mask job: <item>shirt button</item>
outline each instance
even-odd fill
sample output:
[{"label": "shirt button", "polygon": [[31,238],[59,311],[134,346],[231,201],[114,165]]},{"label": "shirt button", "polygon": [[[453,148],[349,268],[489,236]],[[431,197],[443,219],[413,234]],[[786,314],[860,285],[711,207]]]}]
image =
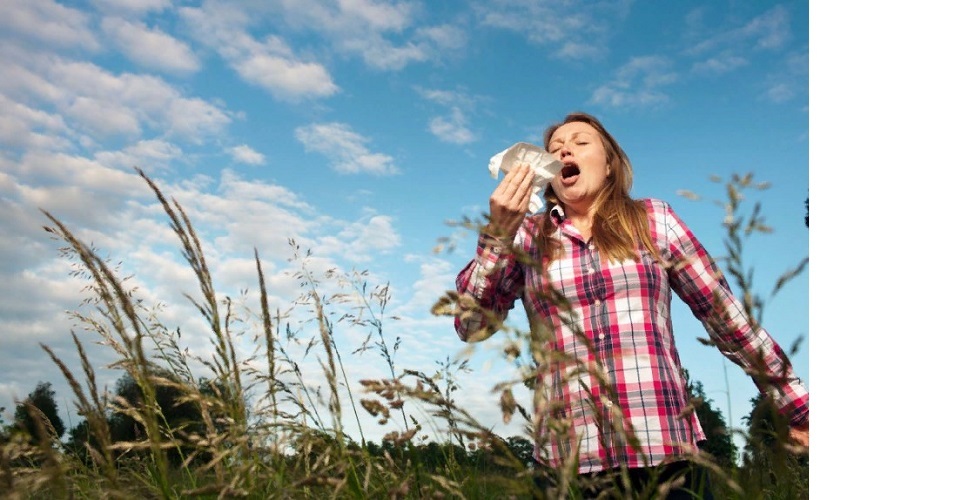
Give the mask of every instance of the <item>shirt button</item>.
[{"label": "shirt button", "polygon": [[604,404],[607,408],[611,408],[613,406],[613,402],[610,400],[606,400],[604,403]]},{"label": "shirt button", "polygon": [[590,267],[587,271],[588,274],[592,274],[594,271],[595,270],[591,268]]},{"label": "shirt button", "polygon": [[598,337],[600,340],[605,338],[605,334],[604,333],[600,333],[598,336]]},{"label": "shirt button", "polygon": [[594,301],[594,305],[598,307],[599,306],[601,305],[601,300],[597,299]]}]

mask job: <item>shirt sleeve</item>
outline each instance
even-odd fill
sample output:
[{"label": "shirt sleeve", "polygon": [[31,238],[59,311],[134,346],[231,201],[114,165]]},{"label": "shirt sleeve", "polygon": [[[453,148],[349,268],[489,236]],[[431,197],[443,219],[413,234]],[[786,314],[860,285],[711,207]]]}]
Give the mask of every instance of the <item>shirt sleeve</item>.
[{"label": "shirt sleeve", "polygon": [[484,340],[497,331],[505,320],[509,311],[523,291],[524,283],[524,270],[506,244],[481,232],[478,238],[476,257],[457,275],[456,286],[459,297],[458,303],[459,309],[455,319],[455,328],[461,340],[470,342]]},{"label": "shirt sleeve", "polygon": [[753,326],[716,264],[684,222],[680,220],[671,207],[666,205],[665,222],[669,260],[668,264],[671,287],[690,308],[697,319],[703,323],[710,337],[724,355],[749,373],[758,388],[769,395],[792,425],[800,425],[808,422],[808,391],[794,372],[787,356],[767,331],[758,325]]}]

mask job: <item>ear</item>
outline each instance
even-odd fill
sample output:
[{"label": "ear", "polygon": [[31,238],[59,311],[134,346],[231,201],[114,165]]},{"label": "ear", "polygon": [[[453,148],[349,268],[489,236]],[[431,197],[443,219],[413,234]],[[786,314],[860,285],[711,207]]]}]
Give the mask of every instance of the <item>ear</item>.
[{"label": "ear", "polygon": [[607,162],[606,167],[606,178],[609,178],[611,175],[612,170],[611,165],[609,162]]}]

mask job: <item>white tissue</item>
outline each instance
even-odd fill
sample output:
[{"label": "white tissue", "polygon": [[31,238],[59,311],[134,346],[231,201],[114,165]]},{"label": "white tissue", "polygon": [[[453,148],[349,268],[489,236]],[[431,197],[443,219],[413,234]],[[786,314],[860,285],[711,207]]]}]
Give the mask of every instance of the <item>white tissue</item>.
[{"label": "white tissue", "polygon": [[489,170],[492,177],[497,180],[500,171],[506,173],[519,163],[528,163],[534,173],[534,178],[532,182],[532,194],[529,206],[529,213],[535,213],[545,205],[540,193],[563,167],[562,163],[554,158],[551,154],[541,147],[526,142],[520,142],[493,156],[489,162]]}]

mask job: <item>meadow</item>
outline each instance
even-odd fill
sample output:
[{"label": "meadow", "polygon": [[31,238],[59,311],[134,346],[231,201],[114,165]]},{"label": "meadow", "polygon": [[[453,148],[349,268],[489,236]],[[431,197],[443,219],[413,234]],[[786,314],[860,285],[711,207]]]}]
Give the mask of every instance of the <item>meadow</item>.
[{"label": "meadow", "polygon": [[[82,419],[65,441],[42,406],[21,401],[15,421],[0,427],[0,495],[4,498],[471,498],[578,498],[583,481],[569,468],[549,470],[533,466],[532,449],[538,418],[515,401],[513,389],[523,384],[532,389],[536,373],[562,360],[541,347],[547,333],[499,325],[509,344],[504,354],[512,359],[534,359],[537,363],[521,365],[514,379],[501,381],[489,398],[497,399],[503,419],[525,421],[525,435],[500,436],[455,402],[467,371],[466,359],[446,359],[433,374],[395,363],[398,342],[384,336],[391,291],[385,285],[369,285],[368,273],[311,269],[308,253],[293,242],[296,288],[295,310],[304,312],[316,336],[301,339],[294,335],[281,312],[270,308],[260,253],[254,253],[259,310],[246,310],[217,291],[197,233],[178,201],[165,196],[151,179],[139,171],[159,201],[200,288],[187,294],[209,330],[208,352],[188,349],[179,325],[165,325],[158,319],[156,306],[137,300],[124,275],[50,212],[47,231],[64,244],[63,255],[88,284],[82,306],[71,313],[82,331],[72,332],[80,371],[73,371],[76,361],[62,359],[45,344],[41,348],[72,389],[73,410]],[[695,382],[691,380],[692,406],[719,446],[688,457],[710,469],[715,499],[808,499],[808,451],[788,443],[786,422],[759,398],[743,429],[729,429]],[[754,318],[760,317],[765,302],[751,291],[756,288],[740,254],[745,238],[767,231],[759,206],[744,208],[742,191],[767,187],[746,174],[726,180],[725,221],[728,233],[722,267]],[[348,380],[345,365],[350,354],[338,351],[333,335],[340,323],[359,326],[365,334],[363,348],[385,365],[387,377],[370,380]],[[87,349],[93,339],[114,354],[112,366],[125,374],[113,392],[102,389]],[[370,418],[392,429],[378,444],[366,438],[360,424]],[[431,310],[435,315],[458,315],[461,299],[448,292]],[[303,374],[295,347],[316,358],[320,374]],[[806,269],[807,259],[776,282],[775,290]],[[355,426],[345,422],[341,401],[352,403]],[[657,498],[667,491],[627,492],[628,497]],[[732,433],[742,433],[747,446],[737,451],[732,444]],[[458,227],[475,231],[484,221],[462,220]],[[440,433],[432,433],[422,422],[439,422]],[[306,383],[313,375],[326,385],[313,387]],[[555,486],[545,491],[535,485],[546,480]],[[607,498],[620,498],[620,492],[609,490]]]}]

